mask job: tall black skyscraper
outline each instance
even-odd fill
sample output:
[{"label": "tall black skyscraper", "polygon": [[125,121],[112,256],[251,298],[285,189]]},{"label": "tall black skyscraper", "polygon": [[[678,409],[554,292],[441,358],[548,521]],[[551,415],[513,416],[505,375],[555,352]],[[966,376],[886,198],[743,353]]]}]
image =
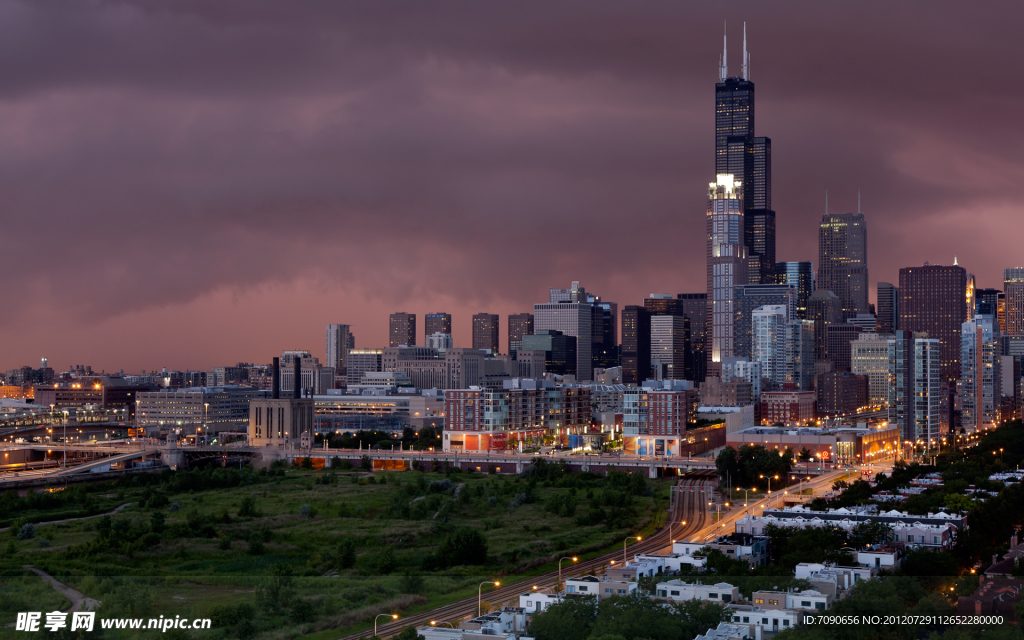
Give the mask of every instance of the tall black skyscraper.
[{"label": "tall black skyscraper", "polygon": [[755,110],[755,85],[749,79],[749,64],[744,27],[743,63],[741,77],[728,77],[727,52],[723,51],[720,67],[720,80],[716,85],[716,174],[732,174],[742,185],[744,208],[745,243],[747,247],[747,282],[754,284],[774,284],[775,248],[775,213],[771,208],[771,138],[754,136]]}]

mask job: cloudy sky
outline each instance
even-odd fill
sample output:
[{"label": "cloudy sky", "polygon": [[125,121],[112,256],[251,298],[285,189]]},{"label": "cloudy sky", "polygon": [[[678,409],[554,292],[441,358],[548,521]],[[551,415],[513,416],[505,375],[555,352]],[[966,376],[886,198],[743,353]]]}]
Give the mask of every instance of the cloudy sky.
[{"label": "cloudy sky", "polygon": [[325,323],[351,323],[359,346],[386,346],[387,313],[407,310],[422,315],[435,310],[453,313],[456,346],[468,346],[473,312],[518,313],[573,280],[619,305],[637,304],[650,292],[701,291],[705,288],[703,222],[707,184],[713,177],[713,96],[724,25],[727,21],[733,74],[738,72],[744,20],[757,94],[757,134],[772,137],[779,260],[817,260],[817,226],[828,188],[832,211],[854,210],[859,187],[868,221],[870,280],[897,282],[899,267],[957,260],[977,276],[979,286],[999,287],[1003,267],[1024,265],[1024,56],[1019,36],[1024,10],[1019,2],[525,2],[264,2],[257,0],[150,2],[0,2],[0,369],[36,363],[44,355],[58,371],[79,363],[105,369],[204,368],[244,361],[265,362],[283,349],[306,348],[323,357]]}]

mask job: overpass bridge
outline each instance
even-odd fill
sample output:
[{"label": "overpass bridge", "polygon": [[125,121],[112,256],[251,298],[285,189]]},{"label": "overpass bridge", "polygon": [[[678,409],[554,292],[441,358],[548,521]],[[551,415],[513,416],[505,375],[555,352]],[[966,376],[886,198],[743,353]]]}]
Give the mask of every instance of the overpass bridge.
[{"label": "overpass bridge", "polygon": [[[611,470],[626,472],[640,472],[651,478],[679,475],[697,471],[715,471],[716,466],[713,458],[680,458],[609,454],[576,454],[544,455],[511,451],[463,452],[321,448],[304,448],[296,446],[271,446],[257,447],[240,444],[218,445],[185,445],[144,441],[138,442],[54,445],[28,443],[9,445],[3,448],[4,455],[16,451],[33,452],[47,460],[60,460],[67,451],[67,467],[28,470],[15,474],[2,471],[17,471],[0,466],[0,483],[31,474],[54,478],[106,469],[112,465],[147,459],[172,469],[186,468],[204,460],[220,460],[225,464],[248,459],[263,465],[280,459],[296,465],[308,457],[315,468],[333,469],[348,461],[353,468],[359,468],[366,457],[374,470],[396,470],[420,468],[430,471],[438,471],[448,468],[487,473],[512,474],[521,473],[539,457],[553,464],[564,464],[570,472],[591,472],[604,474]],[[817,476],[830,470],[794,468],[796,472],[806,475]]]}]

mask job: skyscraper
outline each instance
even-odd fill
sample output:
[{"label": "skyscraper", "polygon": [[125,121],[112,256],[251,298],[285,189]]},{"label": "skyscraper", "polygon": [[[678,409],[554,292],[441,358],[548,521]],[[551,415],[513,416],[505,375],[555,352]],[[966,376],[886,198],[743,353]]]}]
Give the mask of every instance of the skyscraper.
[{"label": "skyscraper", "polygon": [[1004,299],[1005,333],[1009,335],[1024,335],[1024,268],[1005,268],[1004,273]]},{"label": "skyscraper", "polygon": [[801,319],[806,319],[806,312],[807,300],[814,291],[813,266],[811,262],[775,262],[775,280],[777,284],[793,286],[796,290],[796,318]]},{"label": "skyscraper", "polygon": [[898,427],[903,441],[916,442],[920,440],[930,448],[938,445],[940,441],[940,340],[928,337],[921,333],[916,334],[905,330],[898,330],[888,342],[889,368],[888,422]]},{"label": "skyscraper", "polygon": [[[652,367],[655,360],[663,360],[656,353],[659,347],[655,344],[653,335],[656,317],[674,317],[684,319],[687,327],[686,336],[687,345],[678,345],[685,353],[685,361],[682,370],[675,372],[675,378],[693,380],[693,354],[691,349],[694,321],[687,319],[685,301],[669,294],[657,293],[651,293],[644,301],[644,307],[650,313],[652,320]],[[661,326],[667,326],[663,320]],[[700,324],[703,325],[703,318]]]},{"label": "skyscraper", "polygon": [[452,334],[452,318],[451,314],[442,312],[436,312],[434,313],[429,313],[425,315],[425,335],[428,336],[437,333]]},{"label": "skyscraper", "polygon": [[606,369],[612,367],[618,366],[618,343],[617,339],[618,325],[618,303],[602,301],[599,297],[588,294],[587,298],[592,308],[592,357],[593,367]]},{"label": "skyscraper", "polygon": [[499,350],[499,317],[497,314],[479,313],[472,316],[473,336],[473,349],[487,350],[495,355]]},{"label": "skyscraper", "polygon": [[534,317],[535,331],[550,330],[562,331],[564,335],[577,337],[577,378],[581,381],[592,381],[592,347],[593,315],[586,291],[576,280],[569,289],[550,289],[549,303],[534,304]]},{"label": "skyscraper", "polygon": [[656,360],[665,370],[664,378],[682,380],[687,379],[686,363],[688,359],[689,343],[689,322],[685,315],[652,315],[650,320],[651,352],[652,365]]},{"label": "skyscraper", "polygon": [[962,323],[968,320],[967,291],[967,272],[958,265],[947,266],[926,264],[920,267],[901,268],[899,279],[899,329],[911,332],[927,332],[929,337],[940,341],[940,375],[943,382],[955,381],[960,376],[960,336]]},{"label": "skyscraper", "polygon": [[803,391],[811,390],[813,385],[815,369],[814,348],[814,322],[810,320],[803,320],[795,319],[788,322],[786,326],[786,363],[787,369],[786,382],[794,384],[798,390]]},{"label": "skyscraper", "polygon": [[395,347],[405,345],[412,346],[416,346],[416,315],[403,312],[390,314],[389,320],[390,324],[389,331],[389,347]]},{"label": "skyscraper", "polygon": [[828,327],[842,322],[842,304],[840,300],[833,292],[823,289],[817,289],[808,300],[807,313],[807,319],[814,323],[814,351],[816,360],[825,360],[827,356],[826,337]]},{"label": "skyscraper", "polygon": [[789,284],[749,284],[736,286],[734,305],[734,323],[733,327],[734,347],[734,356],[748,358],[752,356],[752,315],[755,309],[765,305],[781,305],[787,308],[788,321],[796,318],[797,291]]},{"label": "skyscraper", "polygon": [[880,334],[892,334],[898,329],[899,305],[899,289],[890,283],[880,281],[877,285],[877,329]]},{"label": "skyscraper", "polygon": [[749,57],[746,50],[746,40],[744,27],[743,61],[741,76],[728,77],[727,48],[724,49],[720,65],[720,77],[716,87],[716,144],[715,167],[716,175],[731,174],[743,192],[746,256],[743,264],[747,270],[747,283],[771,283],[774,279],[775,249],[775,213],[771,208],[771,138],[755,136],[755,85],[749,78]]},{"label": "skyscraper", "polygon": [[757,308],[752,312],[752,327],[753,335],[751,360],[760,363],[761,376],[770,382],[771,390],[781,389],[787,375],[787,325],[790,320],[790,308],[782,305],[765,305]]},{"label": "skyscraper", "polygon": [[514,357],[517,352],[521,347],[521,342],[524,335],[532,334],[534,330],[534,318],[533,314],[527,313],[520,313],[508,315],[508,337],[509,341],[508,354]]},{"label": "skyscraper", "polygon": [[705,380],[708,359],[706,345],[707,337],[709,333],[707,303],[707,293],[682,293],[677,295],[677,299],[682,303],[682,310],[689,320],[690,332],[690,363],[689,367],[694,382],[699,384]]},{"label": "skyscraper", "polygon": [[707,209],[707,279],[709,326],[710,334],[707,375],[716,377],[720,376],[720,363],[724,357],[735,357],[734,335],[735,289],[737,285],[747,284],[746,255],[742,186],[729,174],[717,175],[717,182],[709,184],[709,195]]},{"label": "skyscraper", "polygon": [[861,314],[869,314],[868,293],[867,238],[864,213],[826,214],[821,219],[819,230],[819,254],[817,288],[832,291],[842,302],[842,320]]},{"label": "skyscraper", "polygon": [[997,427],[1001,400],[1000,378],[999,371],[1001,346],[993,315],[979,315],[975,319],[962,323],[961,334],[961,393],[960,397],[961,411],[961,425],[969,434]]},{"label": "skyscraper", "polygon": [[354,348],[354,338],[350,331],[350,325],[342,324],[328,324],[326,327],[326,361],[325,366],[336,368],[338,375],[342,375],[346,366],[346,357],[348,350]]},{"label": "skyscraper", "polygon": [[651,330],[650,313],[643,307],[635,305],[625,306],[622,312],[622,384],[639,385],[650,376],[651,366]]},{"label": "skyscraper", "polygon": [[[1001,290],[990,288],[977,288],[974,294],[975,312],[975,316],[982,315],[987,315],[995,318],[997,315]],[[994,326],[998,329],[998,325]]]}]

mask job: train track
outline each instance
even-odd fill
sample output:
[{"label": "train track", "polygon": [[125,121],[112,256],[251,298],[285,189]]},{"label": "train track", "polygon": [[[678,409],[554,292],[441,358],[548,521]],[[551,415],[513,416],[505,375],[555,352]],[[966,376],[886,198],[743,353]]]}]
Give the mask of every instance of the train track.
[{"label": "train track", "polygon": [[[628,546],[629,555],[647,553],[667,553],[673,541],[685,538],[701,530],[707,525],[708,515],[707,502],[715,476],[714,472],[697,472],[681,479],[673,489],[675,496],[671,499],[673,527],[664,527],[652,535]],[[396,635],[407,626],[419,627],[428,625],[433,621],[454,623],[458,620],[476,616],[478,601],[471,597],[430,611],[416,614],[380,625],[377,632],[382,639]],[[494,589],[487,592],[488,602],[504,603],[512,601],[518,607],[518,597],[535,586],[539,589],[554,587],[560,574],[555,570],[534,577],[528,581],[521,581]],[[591,559],[581,561],[563,569],[563,574],[588,575],[614,562],[621,562],[622,556],[620,551],[612,551]],[[359,640],[367,637],[367,630],[344,637],[338,640]]]}]

